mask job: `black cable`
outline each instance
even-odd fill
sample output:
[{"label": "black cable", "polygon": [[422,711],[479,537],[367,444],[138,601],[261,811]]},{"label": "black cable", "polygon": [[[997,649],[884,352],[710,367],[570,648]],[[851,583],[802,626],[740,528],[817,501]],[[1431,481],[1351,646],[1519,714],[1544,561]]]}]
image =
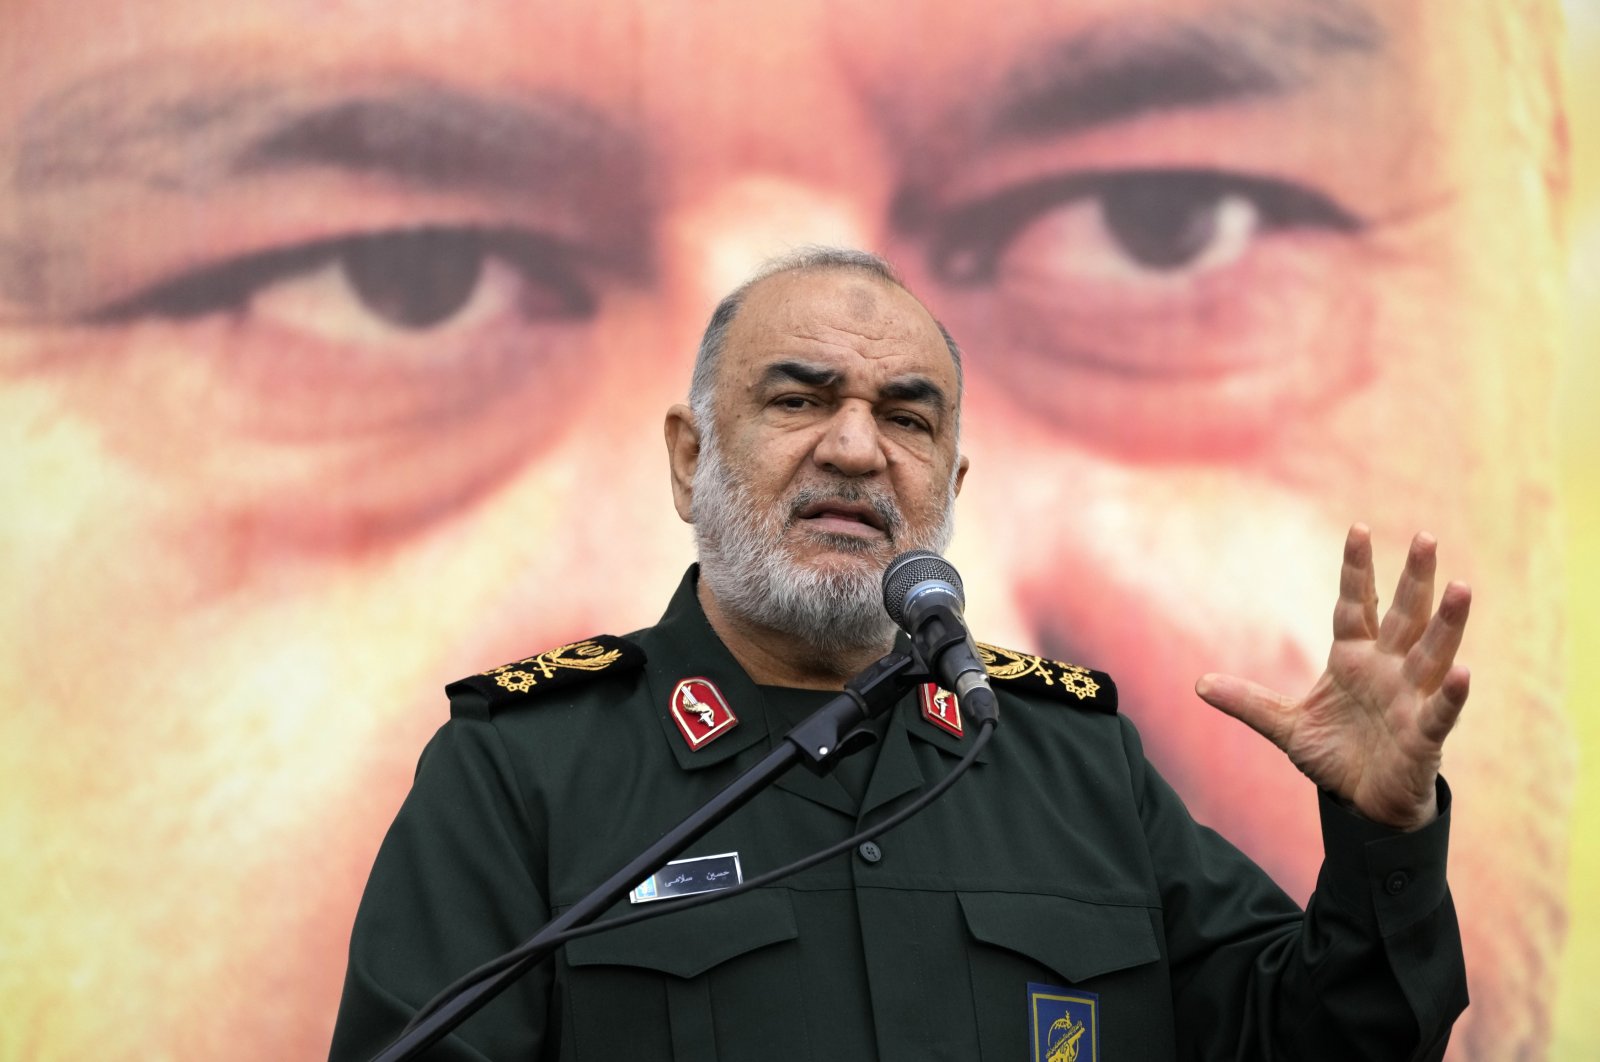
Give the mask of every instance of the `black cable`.
[{"label": "black cable", "polygon": [[[657,901],[646,910],[572,928],[542,942],[540,948],[551,952],[571,940],[609,929],[619,928],[678,911],[724,900],[800,872],[845,852],[863,842],[880,836],[917,814],[946,791],[972,764],[992,735],[997,720],[990,718],[983,720],[972,745],[946,776],[926,789],[913,803],[870,827],[790,864],[765,873],[733,887],[674,900]],[[466,973],[439,992],[416,1013],[401,1032],[402,1037],[455,996],[521,962],[531,954],[523,944]]]}]

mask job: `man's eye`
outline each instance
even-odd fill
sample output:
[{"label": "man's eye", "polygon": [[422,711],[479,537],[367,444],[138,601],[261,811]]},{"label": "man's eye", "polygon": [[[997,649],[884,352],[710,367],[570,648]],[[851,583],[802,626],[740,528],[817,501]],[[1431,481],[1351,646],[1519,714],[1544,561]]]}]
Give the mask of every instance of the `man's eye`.
[{"label": "man's eye", "polygon": [[193,319],[220,313],[247,313],[266,323],[282,324],[333,339],[368,339],[375,330],[417,333],[510,312],[529,320],[582,319],[593,314],[596,302],[571,263],[572,255],[552,240],[524,232],[442,228],[420,229],[341,238],[253,255],[198,270],[141,293],[95,315],[96,323],[113,324],[140,318]]},{"label": "man's eye", "polygon": [[951,212],[937,223],[930,255],[932,273],[942,281],[956,286],[992,283],[998,274],[1012,267],[1035,275],[1048,271],[1060,276],[1107,279],[1191,275],[1226,266],[1239,259],[1259,236],[1279,230],[1306,227],[1351,232],[1360,223],[1331,200],[1311,190],[1285,182],[1215,172],[1178,170],[1078,174],[1030,183]]},{"label": "man's eye", "polygon": [[928,431],[927,423],[917,416],[905,413],[889,414],[888,420],[897,426],[911,431]]}]

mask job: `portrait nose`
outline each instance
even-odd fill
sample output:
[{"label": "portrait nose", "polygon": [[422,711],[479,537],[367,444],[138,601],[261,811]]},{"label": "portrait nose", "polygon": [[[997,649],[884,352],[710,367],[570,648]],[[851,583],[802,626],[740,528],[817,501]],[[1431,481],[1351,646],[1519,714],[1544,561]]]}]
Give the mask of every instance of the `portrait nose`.
[{"label": "portrait nose", "polygon": [[765,260],[794,250],[796,232],[808,233],[809,242],[844,247],[872,247],[878,230],[870,223],[876,204],[822,184],[776,173],[750,173],[709,185],[674,212],[665,249],[671,281],[681,302],[701,312],[745,280]]},{"label": "portrait nose", "polygon": [[885,470],[887,463],[875,414],[868,403],[857,399],[843,401],[828,419],[812,453],[813,462],[824,470],[851,477],[867,476]]}]

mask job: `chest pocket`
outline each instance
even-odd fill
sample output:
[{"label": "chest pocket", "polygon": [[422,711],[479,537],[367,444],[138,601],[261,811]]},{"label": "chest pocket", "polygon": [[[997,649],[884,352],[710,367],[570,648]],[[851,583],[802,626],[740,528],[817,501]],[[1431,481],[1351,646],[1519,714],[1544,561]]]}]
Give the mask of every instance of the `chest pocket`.
[{"label": "chest pocket", "polygon": [[1099,1058],[1172,1057],[1170,980],[1147,908],[1096,904],[1059,896],[990,892],[962,892],[957,894],[968,931],[976,943],[969,948],[973,993],[984,1060],[1032,1058],[1026,987],[1029,981],[1075,987],[1100,996]]},{"label": "chest pocket", "polygon": [[793,994],[801,990],[796,949],[786,945],[799,935],[788,891],[764,889],[571,942],[564,951],[571,973],[565,1012],[578,1058],[713,1062],[739,1058],[809,1059],[804,1029],[795,1029]]}]

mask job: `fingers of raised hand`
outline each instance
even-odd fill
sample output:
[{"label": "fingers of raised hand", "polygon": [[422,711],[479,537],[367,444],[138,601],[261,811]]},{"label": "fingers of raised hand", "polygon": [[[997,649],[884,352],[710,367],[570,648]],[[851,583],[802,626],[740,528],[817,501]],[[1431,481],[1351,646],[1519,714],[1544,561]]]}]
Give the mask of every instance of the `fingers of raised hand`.
[{"label": "fingers of raised hand", "polygon": [[1436,565],[1436,540],[1427,532],[1420,532],[1413,538],[1403,570],[1399,578],[1394,598],[1382,621],[1377,638],[1378,647],[1384,651],[1402,653],[1408,651],[1425,632],[1433,605],[1433,594]]},{"label": "fingers of raised hand", "polygon": [[1470,675],[1466,667],[1457,665],[1448,670],[1437,690],[1426,699],[1418,715],[1417,726],[1424,737],[1437,744],[1442,744],[1455,725],[1468,697]]},{"label": "fingers of raised hand", "polygon": [[[1451,673],[1455,655],[1461,643],[1470,608],[1471,592],[1466,583],[1452,582],[1446,586],[1437,611],[1428,622],[1422,636],[1407,651],[1402,670],[1405,679],[1421,691],[1430,692],[1444,688]],[[1459,679],[1459,693],[1463,704],[1465,699],[1465,678]]]},{"label": "fingers of raised hand", "polygon": [[1201,676],[1194,690],[1206,702],[1246,724],[1281,748],[1285,746],[1293,723],[1294,702],[1286,696],[1258,683],[1229,675],[1212,673]]},{"label": "fingers of raised hand", "polygon": [[1340,591],[1334,614],[1334,638],[1339,639],[1374,637],[1378,634],[1377,600],[1370,534],[1365,524],[1353,524],[1347,535],[1340,578]]}]

